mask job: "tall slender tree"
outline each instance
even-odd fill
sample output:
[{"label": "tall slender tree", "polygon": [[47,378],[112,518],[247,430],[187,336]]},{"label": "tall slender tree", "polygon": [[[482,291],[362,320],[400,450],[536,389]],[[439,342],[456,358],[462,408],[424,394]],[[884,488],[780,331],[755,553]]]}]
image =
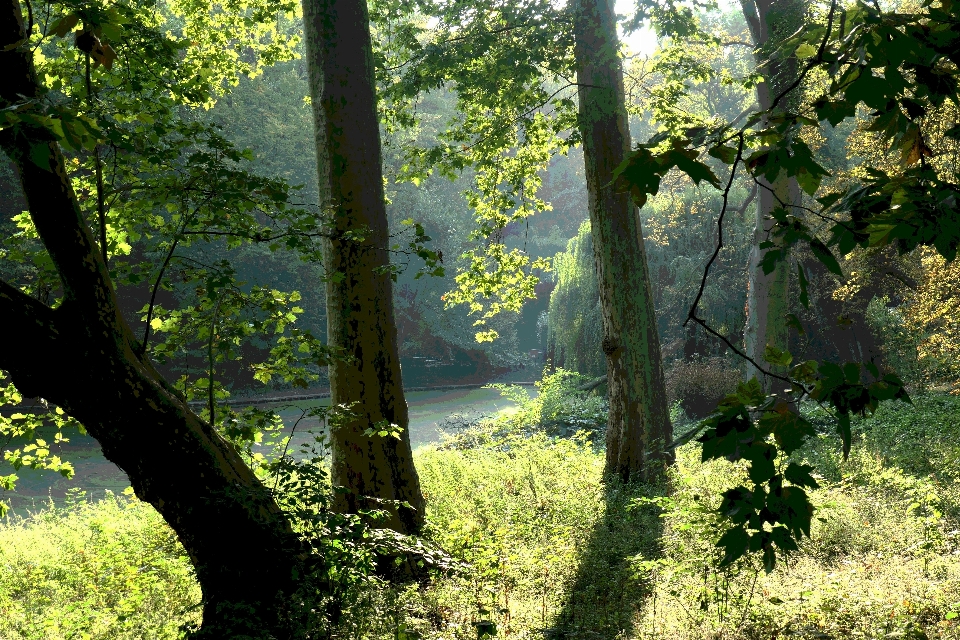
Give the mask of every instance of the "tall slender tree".
[{"label": "tall slender tree", "polygon": [[[746,353],[766,370],[783,374],[783,368],[768,362],[764,356],[767,346],[783,351],[788,351],[788,331],[786,317],[789,312],[789,263],[780,260],[768,274],[761,265],[765,250],[760,248],[761,243],[770,240],[775,221],[771,213],[778,208],[789,209],[800,204],[800,190],[796,180],[782,171],[772,182],[758,177],[760,187],[756,210],[756,223],[753,242],[748,262],[747,316],[744,335]],[[774,106],[774,102],[797,78],[798,66],[795,55],[782,56],[777,50],[778,44],[803,26],[807,8],[807,0],[740,0],[754,42],[759,69],[764,81],[757,85],[757,97],[761,111],[766,112]],[[777,106],[785,110],[796,104],[798,92],[794,91],[789,95],[780,97]],[[773,380],[749,364],[747,377],[758,376],[768,391]],[[759,126],[765,129],[769,123],[769,116],[765,116]]]},{"label": "tall slender tree", "polygon": [[402,532],[415,532],[423,525],[424,502],[411,453],[408,411],[401,382],[388,250],[389,233],[385,204],[373,58],[366,0],[303,0],[304,27],[316,134],[320,203],[330,217],[330,235],[324,246],[327,297],[328,345],[343,349],[353,360],[330,365],[331,403],[349,406],[349,416],[332,427],[332,482],[349,490],[341,495],[339,507],[352,512],[389,501],[400,501],[409,506],[390,507],[390,526]]},{"label": "tall slender tree", "polygon": [[672,456],[664,449],[672,434],[661,360],[659,338],[639,213],[629,194],[613,187],[614,172],[630,149],[630,137],[625,106],[622,66],[619,53],[613,0],[574,0],[572,7],[574,16],[575,55],[579,102],[579,127],[583,142],[588,201],[603,322],[602,346],[607,362],[609,417],[607,434],[606,473],[626,481],[632,479],[651,480],[658,476]]}]

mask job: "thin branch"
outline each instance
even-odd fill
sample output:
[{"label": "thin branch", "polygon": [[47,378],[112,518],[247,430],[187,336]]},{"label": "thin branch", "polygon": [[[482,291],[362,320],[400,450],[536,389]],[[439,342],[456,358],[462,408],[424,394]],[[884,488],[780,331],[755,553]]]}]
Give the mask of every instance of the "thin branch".
[{"label": "thin branch", "polygon": [[[107,230],[102,169],[100,154],[100,144],[94,146],[94,157],[96,190],[97,210],[99,226],[99,236],[101,253],[104,265],[108,264]],[[95,106],[91,75],[91,54],[85,54],[85,69],[86,95],[88,106],[93,112]]]},{"label": "thin branch", "polygon": [[717,234],[718,240],[714,251],[704,269],[697,294],[691,306],[683,326],[686,326],[690,319],[696,319],[698,306],[704,292],[710,269],[717,258],[723,246],[723,220],[729,204],[729,195],[735,179],[737,167],[741,163],[744,144],[744,135],[740,133],[736,157],[733,163],[728,181],[722,196],[723,203],[717,221]]},{"label": "thin branch", "polygon": [[213,312],[210,330],[210,337],[208,343],[208,364],[209,368],[208,389],[209,422],[211,426],[215,426],[215,409],[214,386],[215,364],[213,353],[213,346],[216,330],[216,323],[222,296],[218,296],[217,302]]},{"label": "thin branch", "polygon": [[705,267],[697,295],[689,310],[684,326],[691,320],[702,327],[705,331],[719,339],[736,354],[750,363],[758,370],[766,375],[783,381],[792,385],[793,381],[788,378],[764,369],[760,364],[733,344],[729,339],[712,328],[701,318],[697,314],[697,309],[704,292],[710,269],[723,246],[722,226],[724,217],[727,211],[729,195],[735,177],[737,165],[741,162],[744,143],[744,133],[740,133],[737,153],[729,179],[723,194],[723,204],[717,221],[718,231],[718,241],[714,252]]},{"label": "thin branch", "polygon": [[703,320],[698,317],[694,316],[689,318],[702,327],[705,331],[719,339],[738,356],[750,363],[759,371],[764,374],[771,377],[788,383],[792,385],[794,381],[786,377],[774,373],[765,369],[757,362],[752,358],[733,344],[729,339],[712,328]]},{"label": "thin branch", "polygon": [[753,201],[758,193],[758,187],[755,181],[751,191],[748,196],[741,205],[736,211],[738,217],[742,216],[745,212],[747,208]]},{"label": "thin branch", "polygon": [[[450,38],[433,44],[440,49],[446,45],[460,42],[480,36],[492,35],[496,35],[529,26],[537,26],[526,24],[510,25],[495,29],[483,32],[473,32],[460,36]],[[382,68],[381,71],[389,72],[398,70],[414,62],[421,60],[426,57],[427,52],[425,51],[395,66]]]}]

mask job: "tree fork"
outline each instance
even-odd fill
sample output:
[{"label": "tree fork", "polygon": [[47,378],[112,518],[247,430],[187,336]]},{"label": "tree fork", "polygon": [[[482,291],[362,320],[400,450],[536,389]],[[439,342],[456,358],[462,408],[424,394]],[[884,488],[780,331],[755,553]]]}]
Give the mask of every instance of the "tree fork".
[{"label": "tree fork", "polygon": [[[3,131],[0,143],[14,161],[34,225],[55,266],[63,287],[63,302],[53,310],[6,283],[0,283],[0,332],[29,342],[29,358],[22,349],[0,349],[0,364],[24,394],[53,401],[81,423],[101,445],[105,456],[126,472],[137,496],[155,507],[175,532],[192,560],[203,592],[203,637],[233,637],[244,633],[252,637],[291,637],[289,607],[298,585],[294,572],[303,572],[307,551],[283,513],[232,445],[190,411],[147,360],[138,358],[136,339],[120,312],[106,266],[82,215],[58,144],[24,127]],[[0,10],[0,65],[6,76],[0,87],[0,103],[5,107],[41,95],[18,0],[8,0]]]}]

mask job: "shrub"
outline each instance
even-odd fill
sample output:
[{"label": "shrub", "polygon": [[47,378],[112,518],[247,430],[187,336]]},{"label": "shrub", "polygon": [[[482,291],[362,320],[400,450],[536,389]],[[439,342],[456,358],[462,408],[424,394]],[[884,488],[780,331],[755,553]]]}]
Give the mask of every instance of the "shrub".
[{"label": "shrub", "polygon": [[670,405],[679,402],[688,418],[699,419],[707,416],[715,409],[719,401],[728,394],[735,392],[737,384],[742,379],[741,372],[722,358],[707,358],[689,361],[678,360],[668,367],[665,373],[666,390]]},{"label": "shrub", "polygon": [[0,551],[5,567],[0,576],[0,637],[10,640],[55,640],[71,638],[122,640],[180,638],[180,625],[199,621],[200,590],[187,555],[174,534],[149,504],[108,492],[105,499],[95,502],[86,501],[83,492],[76,491],[65,507],[50,507],[27,519],[12,517],[0,528]]},{"label": "shrub", "polygon": [[443,425],[453,430],[445,433],[441,447],[448,449],[467,449],[493,446],[516,436],[527,436],[540,433],[553,437],[572,437],[580,433],[595,441],[601,440],[606,427],[607,417],[607,400],[594,391],[584,391],[577,388],[592,379],[575,372],[558,369],[553,373],[544,372],[542,379],[535,384],[539,392],[534,397],[523,387],[517,385],[495,384],[489,386],[500,391],[502,396],[516,403],[516,408],[502,411],[495,416],[482,416],[471,420],[462,416],[452,416]]}]

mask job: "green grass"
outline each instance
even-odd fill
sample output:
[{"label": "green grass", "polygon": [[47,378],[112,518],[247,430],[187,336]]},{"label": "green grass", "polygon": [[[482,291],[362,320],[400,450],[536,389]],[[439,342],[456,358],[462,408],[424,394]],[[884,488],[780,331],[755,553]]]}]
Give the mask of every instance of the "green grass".
[{"label": "green grass", "polygon": [[[822,487],[811,495],[818,509],[811,540],[767,576],[754,558],[720,570],[713,513],[720,491],[735,482],[742,469],[731,463],[700,464],[696,446],[681,449],[667,489],[604,486],[601,481],[602,453],[584,438],[551,438],[541,434],[519,436],[529,407],[471,434],[417,452],[417,462],[428,503],[429,536],[472,568],[459,574],[436,577],[424,588],[385,589],[370,601],[367,622],[352,627],[369,638],[478,638],[477,629],[497,628],[497,637],[514,638],[915,638],[960,638],[960,465],[960,398],[933,395],[916,399],[914,406],[884,407],[875,418],[858,422],[852,456],[843,463],[836,437],[825,434],[802,454],[820,470]],[[186,559],[169,530],[148,506],[122,497],[42,511],[28,520],[10,520],[0,528],[0,638],[173,638],[181,624],[196,616],[199,594]]]}]

